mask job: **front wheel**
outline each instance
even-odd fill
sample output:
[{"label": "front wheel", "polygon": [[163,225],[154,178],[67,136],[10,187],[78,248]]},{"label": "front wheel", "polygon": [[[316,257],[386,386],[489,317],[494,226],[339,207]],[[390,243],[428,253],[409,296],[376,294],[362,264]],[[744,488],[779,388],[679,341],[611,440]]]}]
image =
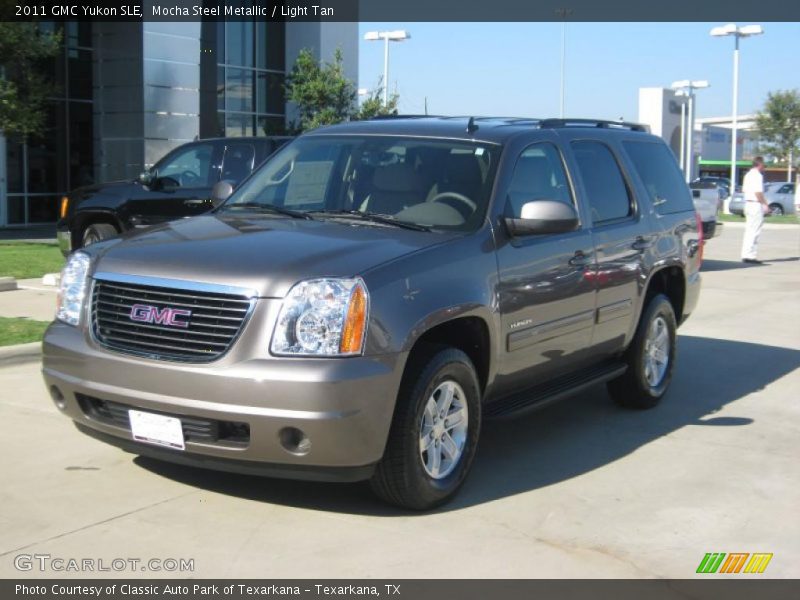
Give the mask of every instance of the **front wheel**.
[{"label": "front wheel", "polygon": [[782,216],[784,213],[783,207],[779,204],[775,203],[769,205],[770,211],[771,216]]},{"label": "front wheel", "polygon": [[95,223],[86,227],[83,232],[81,237],[82,241],[82,247],[84,247],[118,235],[118,232],[113,225],[105,223]]},{"label": "front wheel", "polygon": [[624,356],[628,368],[624,374],[608,383],[607,387],[612,398],[621,405],[630,408],[644,409],[656,406],[666,392],[671,381],[675,358],[677,324],[672,305],[666,296],[659,294],[652,297],[642,313],[634,338]]},{"label": "front wheel", "polygon": [[480,430],[481,414],[480,390],[474,366],[466,355],[458,349],[446,348],[424,354],[425,360],[412,360],[402,384],[384,455],[371,481],[372,490],[384,500],[400,507],[418,510],[430,509],[451,499],[465,480],[475,455]]}]

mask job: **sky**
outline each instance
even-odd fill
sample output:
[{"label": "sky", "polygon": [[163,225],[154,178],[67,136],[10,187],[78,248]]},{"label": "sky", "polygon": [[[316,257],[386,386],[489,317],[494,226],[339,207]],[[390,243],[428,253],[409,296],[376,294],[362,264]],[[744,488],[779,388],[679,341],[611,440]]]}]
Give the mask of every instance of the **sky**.
[{"label": "sky", "polygon": [[[400,93],[400,113],[424,113],[426,96],[429,114],[558,117],[560,100],[561,23],[359,23],[359,87],[376,88],[383,74],[383,43],[362,40],[366,31],[405,29],[412,35],[409,41],[390,43],[390,89]],[[639,87],[668,87],[678,79],[707,80],[711,87],[697,92],[696,109],[698,117],[729,116],[732,111],[733,37],[711,38],[710,29],[722,23],[566,23],[565,116],[576,117],[637,120]],[[770,91],[800,88],[800,23],[766,23],[764,35],[742,39],[740,45],[739,115],[758,112]]]}]

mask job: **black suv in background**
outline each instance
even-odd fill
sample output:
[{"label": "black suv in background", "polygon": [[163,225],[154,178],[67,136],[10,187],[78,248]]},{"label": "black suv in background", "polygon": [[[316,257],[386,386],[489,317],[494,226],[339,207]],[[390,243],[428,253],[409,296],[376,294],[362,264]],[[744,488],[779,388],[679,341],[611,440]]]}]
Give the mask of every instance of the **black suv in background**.
[{"label": "black suv in background", "polygon": [[202,214],[212,208],[211,189],[219,181],[227,180],[234,186],[246,177],[271,154],[291,138],[287,137],[240,137],[230,138],[205,139],[182,145],[174,149],[134,181],[117,181],[78,188],[62,199],[60,220],[56,227],[61,250],[66,256],[71,251],[130,230],[180,218]]}]

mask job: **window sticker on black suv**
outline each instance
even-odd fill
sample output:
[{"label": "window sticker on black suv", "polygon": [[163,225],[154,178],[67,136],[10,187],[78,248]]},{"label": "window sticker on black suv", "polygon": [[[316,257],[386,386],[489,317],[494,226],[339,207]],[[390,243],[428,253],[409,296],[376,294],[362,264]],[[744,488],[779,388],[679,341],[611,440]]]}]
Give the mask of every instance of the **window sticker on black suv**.
[{"label": "window sticker on black suv", "polygon": [[632,207],[629,193],[618,164],[610,149],[604,143],[586,140],[572,142],[573,150],[583,182],[586,195],[591,209],[593,223],[601,223],[625,218],[632,214]]},{"label": "window sticker on black suv", "polygon": [[694,210],[692,199],[671,150],[664,144],[648,142],[626,141],[621,143],[646,189],[652,204],[659,214],[666,214]]}]

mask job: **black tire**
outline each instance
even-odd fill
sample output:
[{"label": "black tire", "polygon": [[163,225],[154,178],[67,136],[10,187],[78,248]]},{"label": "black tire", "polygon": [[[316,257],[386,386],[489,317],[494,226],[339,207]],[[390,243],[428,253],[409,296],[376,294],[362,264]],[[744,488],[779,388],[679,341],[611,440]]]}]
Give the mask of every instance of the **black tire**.
[{"label": "black tire", "polygon": [[[386,502],[406,509],[427,510],[447,502],[455,495],[467,476],[476,452],[481,422],[481,406],[480,389],[474,366],[466,354],[459,350],[445,347],[436,347],[427,349],[411,359],[402,383],[384,454],[370,482],[373,491]],[[440,478],[432,477],[426,470],[420,450],[423,415],[429,400],[445,382],[456,382],[463,392],[468,416],[462,453],[450,472]]]},{"label": "black tire", "polygon": [[118,231],[113,225],[105,223],[95,223],[87,226],[82,232],[81,236],[82,248],[90,245],[118,235]]},{"label": "black tire", "polygon": [[[609,394],[619,404],[627,408],[644,409],[655,407],[667,391],[671,380],[675,362],[676,337],[677,323],[671,303],[664,294],[657,294],[650,299],[642,314],[633,340],[624,355],[624,360],[627,365],[626,373],[607,383]],[[655,384],[647,379],[646,364],[648,341],[648,333],[657,319],[661,319],[666,328],[669,342],[666,369],[662,377]]]},{"label": "black tire", "polygon": [[777,203],[773,203],[769,205],[769,206],[771,213],[772,216],[780,216],[784,215],[784,211],[782,205],[781,205]]}]

